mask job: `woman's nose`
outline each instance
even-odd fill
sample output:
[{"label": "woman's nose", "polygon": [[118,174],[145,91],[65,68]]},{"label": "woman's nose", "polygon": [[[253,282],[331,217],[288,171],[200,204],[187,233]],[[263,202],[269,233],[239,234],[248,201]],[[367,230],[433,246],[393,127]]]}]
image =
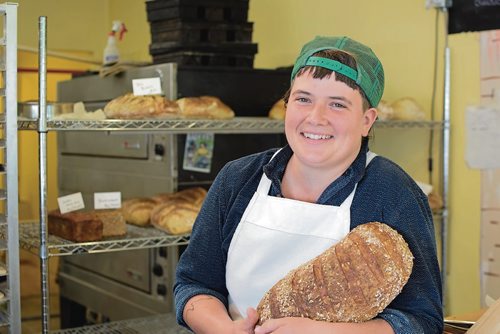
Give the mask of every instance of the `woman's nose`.
[{"label": "woman's nose", "polygon": [[308,118],[311,123],[316,124],[324,124],[326,121],[325,113],[326,111],[326,107],[320,104],[314,104],[311,109]]}]

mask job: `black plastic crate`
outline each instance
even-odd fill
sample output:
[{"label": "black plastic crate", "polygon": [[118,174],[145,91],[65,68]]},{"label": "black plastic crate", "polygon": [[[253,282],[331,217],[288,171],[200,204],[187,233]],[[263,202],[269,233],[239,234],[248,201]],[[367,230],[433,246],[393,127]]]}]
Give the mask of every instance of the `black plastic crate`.
[{"label": "black plastic crate", "polygon": [[149,22],[174,19],[180,19],[184,21],[207,21],[230,22],[246,22],[248,18],[248,0],[204,0],[157,0],[146,2],[147,18]]},{"label": "black plastic crate", "polygon": [[254,57],[253,55],[239,54],[228,54],[197,52],[182,51],[180,52],[176,52],[152,56],[153,62],[155,64],[174,62],[180,65],[200,66],[219,67],[230,67],[249,68],[253,68]]},{"label": "black plastic crate", "polygon": [[253,23],[249,22],[239,23],[226,23],[204,22],[183,22],[179,20],[169,20],[167,21],[160,21],[151,23],[151,39],[153,43],[169,41],[175,42],[196,44],[197,43],[213,43],[236,42],[252,42]]},{"label": "black plastic crate", "polygon": [[150,54],[152,56],[177,52],[199,52],[204,53],[227,54],[255,55],[258,51],[258,47],[256,43],[231,42],[223,43],[195,43],[163,42],[159,42],[157,43],[151,43],[149,48]]}]

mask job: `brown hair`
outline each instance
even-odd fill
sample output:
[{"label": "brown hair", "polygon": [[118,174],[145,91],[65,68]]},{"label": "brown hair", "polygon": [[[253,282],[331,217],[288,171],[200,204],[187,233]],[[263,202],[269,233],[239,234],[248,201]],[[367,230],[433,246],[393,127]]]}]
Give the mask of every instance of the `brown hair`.
[{"label": "brown hair", "polygon": [[[356,60],[349,54],[345,52],[337,50],[328,49],[326,50],[318,51],[313,55],[316,56],[331,59],[337,61],[354,69],[357,68]],[[366,110],[370,108],[370,104],[365,94],[357,84],[355,81],[342,74],[335,72],[335,78],[336,80],[344,83],[351,88],[360,92],[362,97],[363,109]],[[318,79],[329,78],[333,71],[322,67],[312,66],[305,66],[298,71],[295,77],[299,76],[307,72],[310,72],[314,78]],[[287,105],[291,92],[291,86],[285,94],[283,99]]]}]

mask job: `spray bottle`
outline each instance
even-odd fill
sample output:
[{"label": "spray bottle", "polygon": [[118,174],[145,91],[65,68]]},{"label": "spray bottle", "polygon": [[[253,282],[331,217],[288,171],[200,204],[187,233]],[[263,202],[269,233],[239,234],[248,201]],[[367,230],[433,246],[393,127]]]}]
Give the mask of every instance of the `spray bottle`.
[{"label": "spray bottle", "polygon": [[113,21],[112,29],[108,34],[107,44],[104,50],[103,59],[103,66],[110,66],[118,63],[120,56],[119,51],[117,45],[116,35],[118,32],[118,40],[122,40],[124,34],[127,30],[124,24],[120,21]]}]

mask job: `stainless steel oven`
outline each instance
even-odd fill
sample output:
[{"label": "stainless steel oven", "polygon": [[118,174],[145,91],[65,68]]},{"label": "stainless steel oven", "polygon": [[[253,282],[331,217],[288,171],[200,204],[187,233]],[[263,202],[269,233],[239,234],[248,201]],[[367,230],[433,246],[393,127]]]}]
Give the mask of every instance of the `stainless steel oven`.
[{"label": "stainless steel oven", "polygon": [[[120,191],[123,198],[148,196],[163,192],[169,192],[192,186],[209,187],[218,172],[226,162],[247,154],[283,145],[285,140],[282,134],[218,134],[214,136],[213,156],[210,171],[203,172],[182,169],[187,135],[156,132],[148,133],[147,129],[142,132],[122,132],[64,131],[58,132],[58,178],[59,196],[81,191],[87,208],[93,208],[93,192]],[[81,325],[87,321],[89,311],[110,320],[118,320],[173,311],[172,289],[175,267],[183,247],[162,247],[98,254],[86,254],[61,257],[58,276],[61,299],[61,324],[63,328]],[[289,70],[267,70],[178,67],[174,64],[162,64],[127,71],[118,76],[102,78],[96,75],[75,78],[58,84],[58,100],[62,102],[84,102],[88,111],[103,107],[110,99],[132,90],[131,80],[137,78],[160,77],[165,95],[173,99],[184,96],[214,95],[219,97],[234,109],[237,116],[266,116],[269,109],[284,93],[289,81]]]}]

